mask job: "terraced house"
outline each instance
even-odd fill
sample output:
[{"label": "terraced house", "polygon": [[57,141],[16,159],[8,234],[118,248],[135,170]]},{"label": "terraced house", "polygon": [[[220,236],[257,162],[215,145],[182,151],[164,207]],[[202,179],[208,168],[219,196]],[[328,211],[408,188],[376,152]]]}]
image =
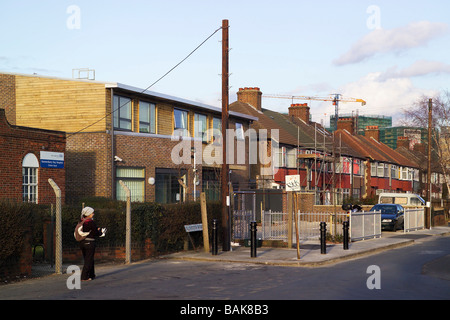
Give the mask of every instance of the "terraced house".
[{"label": "terraced house", "polygon": [[[67,142],[65,153],[66,187],[66,201],[74,201],[87,196],[100,196],[125,200],[125,193],[119,183],[120,179],[130,188],[133,201],[154,201],[166,203],[195,199],[202,190],[208,191],[209,198],[219,198],[218,184],[221,166],[204,160],[204,150],[209,145],[218,143],[207,129],[221,129],[221,109],[201,103],[137,88],[119,83],[7,73],[1,73],[0,78],[0,108],[4,109],[9,122],[14,125],[66,132]],[[231,181],[237,185],[249,177],[248,159],[243,163],[231,163],[229,172]],[[245,131],[256,117],[230,111],[229,116],[229,128]],[[193,149],[179,148],[181,141],[187,141]],[[173,161],[174,156],[188,161]],[[210,157],[218,156],[210,153],[205,153]],[[245,153],[248,158],[248,148]]]},{"label": "terraced house", "polygon": [[[333,200],[333,192],[336,196],[337,203],[342,203],[343,199],[351,197],[356,198],[363,198],[374,197],[380,192],[386,191],[399,192],[417,192],[419,187],[419,168],[417,164],[398,152],[379,142],[379,131],[377,126],[369,126],[365,131],[365,136],[355,134],[353,119],[340,119],[338,123],[338,129],[332,134],[328,132],[319,124],[310,121],[310,109],[306,103],[300,104],[293,104],[287,108],[286,113],[275,112],[262,107],[262,94],[259,88],[248,87],[239,89],[238,96],[238,101],[230,105],[231,110],[255,116],[259,119],[251,124],[253,129],[279,129],[279,139],[275,155],[279,160],[273,176],[264,178],[269,184],[264,184],[266,188],[274,187],[285,188],[285,176],[290,175],[300,175],[301,190],[314,194],[314,204],[330,204]],[[259,180],[255,173],[258,170],[252,170],[251,179]]]}]

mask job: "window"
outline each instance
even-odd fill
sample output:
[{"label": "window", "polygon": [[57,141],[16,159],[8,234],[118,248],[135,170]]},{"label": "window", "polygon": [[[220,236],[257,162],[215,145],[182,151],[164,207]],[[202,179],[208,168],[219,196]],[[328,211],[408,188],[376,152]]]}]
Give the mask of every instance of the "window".
[{"label": "window", "polygon": [[375,162],[376,163],[371,163],[371,176],[377,176],[377,163]]},{"label": "window", "polygon": [[129,130],[130,132],[132,129],[132,112],[131,99],[129,98],[118,96],[113,96],[114,122],[114,127],[117,129]]},{"label": "window", "polygon": [[37,158],[34,154],[30,153],[25,156],[22,163],[22,196],[23,202],[38,203],[38,181],[37,170],[39,166],[39,163]]},{"label": "window", "polygon": [[205,115],[201,114],[195,114],[194,119],[194,137],[201,138],[205,143],[207,140],[206,132],[207,126],[207,119]]},{"label": "window", "polygon": [[377,176],[380,177],[384,177],[384,164],[382,163],[378,163],[377,168]]},{"label": "window", "polygon": [[156,168],[155,181],[155,199],[157,203],[173,203],[180,202],[184,201],[184,197],[185,191],[181,184],[179,183],[178,179],[182,180],[183,183],[186,183],[186,170],[181,170],[160,168]]},{"label": "window", "polygon": [[131,191],[131,202],[144,202],[145,194],[145,169],[141,168],[135,168],[118,167],[116,170],[116,196],[117,200],[122,201],[126,201],[126,193],[118,181],[122,180],[125,184]]},{"label": "window", "polygon": [[244,136],[243,127],[242,123],[236,123],[236,138],[239,140],[244,140]]},{"label": "window", "polygon": [[156,109],[155,104],[150,103],[142,101],[140,101],[139,104],[139,132],[144,133],[156,133]]},{"label": "window", "polygon": [[178,109],[174,109],[174,131],[177,130],[181,130],[183,134],[183,136],[187,136],[189,135],[188,130],[188,112],[183,110]]},{"label": "window", "polygon": [[222,140],[221,141],[222,133],[222,120],[219,118],[213,118],[213,133],[212,142],[215,143],[220,144]]}]

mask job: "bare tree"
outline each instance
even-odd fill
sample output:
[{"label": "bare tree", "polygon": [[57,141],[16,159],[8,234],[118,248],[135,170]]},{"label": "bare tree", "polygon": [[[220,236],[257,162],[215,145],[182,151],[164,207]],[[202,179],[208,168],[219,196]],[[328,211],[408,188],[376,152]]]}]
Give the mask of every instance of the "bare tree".
[{"label": "bare tree", "polygon": [[[447,189],[450,190],[449,185],[450,163],[450,91],[443,91],[442,93],[432,98],[432,151],[438,159],[438,165],[442,171]],[[407,126],[413,126],[427,128],[428,124],[429,97],[423,96],[410,108],[403,110],[404,119],[401,120],[401,124]]]}]

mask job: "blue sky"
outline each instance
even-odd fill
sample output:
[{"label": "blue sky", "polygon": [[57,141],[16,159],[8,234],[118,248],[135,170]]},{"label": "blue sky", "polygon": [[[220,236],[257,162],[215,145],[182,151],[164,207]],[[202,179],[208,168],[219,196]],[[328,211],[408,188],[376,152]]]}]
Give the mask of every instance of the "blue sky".
[{"label": "blue sky", "polygon": [[[0,6],[0,71],[46,75],[70,78],[74,68],[95,68],[96,80],[118,82],[142,88],[147,87],[170,69],[219,27],[224,19],[228,19],[230,26],[230,101],[234,101],[239,87],[260,87],[264,94],[275,94],[313,96],[327,96],[332,93],[340,93],[346,97],[361,98],[368,102],[364,107],[354,103],[341,104],[340,113],[376,114],[392,116],[396,122],[403,108],[407,108],[422,95],[431,96],[443,90],[449,90],[450,70],[450,2],[445,0],[415,1],[319,1],[240,1],[174,0],[158,1],[42,0],[38,1],[2,0]],[[218,32],[186,61],[156,85],[151,90],[221,107],[221,33]],[[327,125],[329,115],[335,112],[331,103],[310,101],[313,120]],[[262,107],[286,113],[291,100],[264,98]]]}]

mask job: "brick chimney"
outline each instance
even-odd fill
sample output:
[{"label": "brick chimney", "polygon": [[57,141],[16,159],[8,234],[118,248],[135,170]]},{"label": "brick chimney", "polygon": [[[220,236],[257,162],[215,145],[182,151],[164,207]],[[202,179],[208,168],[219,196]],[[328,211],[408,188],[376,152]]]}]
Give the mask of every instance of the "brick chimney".
[{"label": "brick chimney", "polygon": [[379,135],[380,135],[379,131],[379,127],[377,126],[367,126],[365,130],[365,136],[368,138],[373,138],[377,141],[379,141]]},{"label": "brick chimney", "polygon": [[300,118],[302,120],[306,123],[310,123],[310,108],[307,103],[302,103],[304,104],[291,104],[291,107],[288,108],[289,112],[289,116]]},{"label": "brick chimney", "polygon": [[338,125],[337,129],[347,130],[349,133],[353,135],[354,133],[354,118],[350,117],[346,118],[339,118],[338,121]]},{"label": "brick chimney", "polygon": [[400,136],[397,139],[397,148],[403,147],[407,149],[410,149],[410,142],[408,137]]},{"label": "brick chimney", "polygon": [[252,106],[256,109],[260,111],[261,111],[262,107],[262,101],[261,103],[262,93],[258,87],[246,87],[244,88],[240,88],[238,92],[237,93],[237,97],[238,101],[245,103],[247,103]]}]

